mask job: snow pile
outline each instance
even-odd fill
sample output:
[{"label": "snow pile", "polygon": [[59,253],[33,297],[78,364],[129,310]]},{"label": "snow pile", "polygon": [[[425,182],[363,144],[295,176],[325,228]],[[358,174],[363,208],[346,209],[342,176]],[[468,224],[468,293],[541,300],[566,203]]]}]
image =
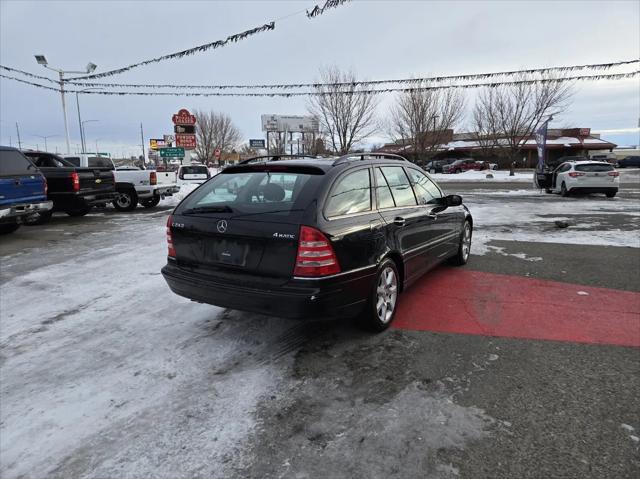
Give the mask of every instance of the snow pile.
[{"label": "snow pile", "polygon": [[[482,171],[472,170],[467,171],[455,174],[450,174],[438,173],[429,175],[437,182],[507,182],[528,183],[533,184],[533,171],[520,172],[516,172],[514,176],[509,176],[509,171],[495,170],[484,170]],[[487,174],[493,175],[493,178],[486,178]]]},{"label": "snow pile", "polygon": [[[283,366],[267,362],[246,362],[256,350],[256,336],[272,347],[273,339],[291,327],[291,322],[246,315],[226,323],[217,319],[222,309],[190,302],[171,293],[159,272],[166,261],[165,223],[167,210],[151,214],[111,216],[108,236],[71,236],[51,247],[2,258],[2,292],[0,296],[2,363],[0,426],[1,476],[8,477],[213,477],[223,476],[230,459],[242,460],[240,446],[253,431],[255,408],[261,398],[277,387]],[[32,271],[24,274],[25,261]]]}]

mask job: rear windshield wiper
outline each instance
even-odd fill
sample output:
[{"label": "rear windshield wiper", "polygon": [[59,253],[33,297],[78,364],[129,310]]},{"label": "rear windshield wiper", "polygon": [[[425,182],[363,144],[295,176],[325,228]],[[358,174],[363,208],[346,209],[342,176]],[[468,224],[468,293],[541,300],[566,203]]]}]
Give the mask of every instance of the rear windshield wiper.
[{"label": "rear windshield wiper", "polygon": [[191,208],[187,209],[179,214],[186,215],[202,213],[217,213],[226,212],[231,213],[234,211],[230,207],[225,205],[226,206],[207,206]]}]

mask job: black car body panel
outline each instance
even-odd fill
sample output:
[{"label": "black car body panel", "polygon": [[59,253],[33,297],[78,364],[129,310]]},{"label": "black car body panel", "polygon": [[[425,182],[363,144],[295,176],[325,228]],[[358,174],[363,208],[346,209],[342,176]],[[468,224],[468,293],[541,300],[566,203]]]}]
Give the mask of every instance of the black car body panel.
[{"label": "black car body panel", "polygon": [[[404,159],[369,157],[362,155],[362,159],[314,160],[290,159],[229,167],[189,195],[172,213],[169,226],[176,257],[170,257],[162,272],[172,291],[190,299],[219,306],[291,318],[324,318],[352,316],[362,310],[371,292],[378,266],[385,257],[392,257],[396,263],[402,279],[401,287],[405,287],[440,262],[456,254],[464,221],[472,218],[464,205],[447,206],[446,197],[421,169]],[[300,277],[295,272],[301,227],[313,227],[329,239],[341,272],[319,277]],[[277,206],[273,211],[261,203],[255,203],[262,212],[251,213],[252,205],[241,204],[239,191],[251,185],[251,178],[241,188],[231,185],[234,175],[257,174],[255,181],[285,185],[286,195],[277,205],[287,205],[283,215]],[[361,210],[346,213],[332,209],[333,200],[347,204],[350,195],[360,195],[361,201],[353,204]],[[419,199],[413,191],[419,189],[414,180],[424,182],[440,199],[427,203],[426,192]],[[349,188],[350,174],[365,182],[368,174],[370,188],[368,201],[366,188]],[[399,178],[392,186],[377,184],[376,175],[385,171],[389,177]],[[206,208],[197,205],[217,196],[223,199],[219,206]],[[383,195],[383,188],[391,194],[393,202],[378,206],[378,197]],[[414,199],[413,204],[397,205],[395,196]],[[224,203],[226,194],[237,199]],[[297,183],[303,183],[303,188],[296,190]]]}]

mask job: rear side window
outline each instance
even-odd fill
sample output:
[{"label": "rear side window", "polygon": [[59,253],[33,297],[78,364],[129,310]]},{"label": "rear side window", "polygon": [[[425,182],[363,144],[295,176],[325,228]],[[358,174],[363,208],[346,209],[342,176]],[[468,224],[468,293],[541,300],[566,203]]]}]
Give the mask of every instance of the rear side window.
[{"label": "rear side window", "polygon": [[442,194],[438,187],[424,174],[418,170],[408,169],[409,176],[419,205],[425,205],[429,203],[433,203],[433,200],[443,197]]},{"label": "rear side window", "polygon": [[88,160],[88,167],[107,168],[112,168],[113,166],[111,161],[109,158],[99,157],[89,157]]},{"label": "rear side window", "polygon": [[36,169],[32,163],[20,152],[13,150],[0,150],[0,176],[25,175],[31,175],[36,173]]},{"label": "rear side window", "polygon": [[73,165],[79,167],[80,165],[80,158],[78,157],[65,157],[65,159]]},{"label": "rear side window", "polygon": [[412,188],[406,175],[402,167],[382,167],[381,169],[391,190],[396,206],[415,206],[417,203]]},{"label": "rear side window", "polygon": [[234,172],[230,171],[219,174],[201,186],[185,199],[180,205],[176,213],[183,213],[189,210],[206,212],[208,208],[220,212],[246,214],[266,214],[270,213],[286,217],[294,212],[298,213],[307,207],[317,188],[317,179],[321,175],[291,171],[258,171]]},{"label": "rear side window", "polygon": [[363,212],[371,210],[371,189],[369,169],[362,169],[351,173],[347,173],[338,180],[333,187],[327,201],[325,212],[328,218],[345,215]]},{"label": "rear side window", "polygon": [[376,181],[377,205],[379,209],[390,208],[394,207],[395,205],[391,191],[391,190],[384,176],[379,168],[375,168],[375,175]]},{"label": "rear side window", "polygon": [[604,172],[613,171],[614,167],[609,164],[601,163],[603,164],[584,164],[575,166],[575,170],[581,172]]}]

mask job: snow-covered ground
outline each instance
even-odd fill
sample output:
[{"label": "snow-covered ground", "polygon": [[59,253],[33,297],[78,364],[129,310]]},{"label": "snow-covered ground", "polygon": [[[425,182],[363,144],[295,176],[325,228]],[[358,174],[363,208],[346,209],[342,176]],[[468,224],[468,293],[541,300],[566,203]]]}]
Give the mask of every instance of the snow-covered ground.
[{"label": "snow-covered ground", "polygon": [[[514,176],[509,176],[509,171],[499,170],[484,170],[482,171],[471,170],[455,174],[447,174],[441,173],[431,174],[430,176],[438,182],[502,182],[525,183],[532,184],[533,180],[533,171],[521,172],[516,172]],[[487,178],[487,174],[493,176],[493,178]]]},{"label": "snow-covered ground", "polygon": [[[0,420],[1,476],[14,478],[67,477],[230,477],[231,469],[248,461],[246,446],[258,428],[255,412],[260,401],[280,391],[294,352],[301,343],[298,322],[227,311],[190,302],[171,293],[159,273],[166,257],[165,226],[168,209],[127,214],[93,213],[88,217],[102,219],[108,226],[98,232],[75,236],[66,218],[41,228],[60,231],[60,240],[2,258],[0,308]],[[472,253],[504,252],[491,242],[495,240],[611,245],[640,247],[640,210],[637,199],[600,197],[568,198],[547,195],[523,188],[514,190],[474,190],[462,194],[476,221]],[[186,188],[177,195],[162,202],[161,207],[175,204],[192,188]],[[553,221],[561,219],[571,222],[569,228],[558,230]],[[479,426],[466,435],[474,438],[483,434]],[[521,255],[522,260],[543,261]]]}]

